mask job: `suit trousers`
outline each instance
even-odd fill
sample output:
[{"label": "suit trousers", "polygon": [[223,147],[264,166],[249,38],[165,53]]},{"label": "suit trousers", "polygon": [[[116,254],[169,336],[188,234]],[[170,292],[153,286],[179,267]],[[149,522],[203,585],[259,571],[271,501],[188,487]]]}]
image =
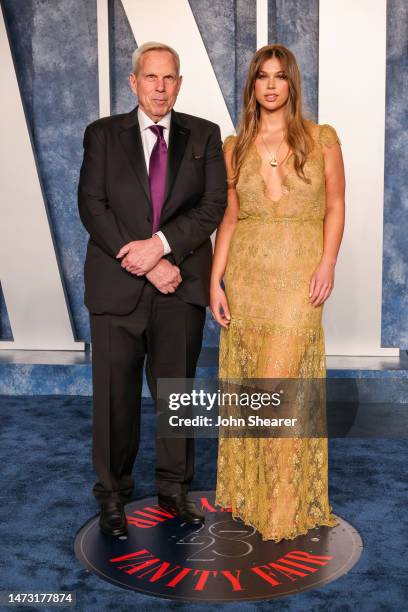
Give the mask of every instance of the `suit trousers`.
[{"label": "suit trousers", "polygon": [[[141,401],[144,365],[146,360],[146,377],[152,397],[156,400],[156,384],[158,378],[193,378],[201,348],[206,308],[184,302],[174,294],[162,294],[152,285],[146,282],[137,307],[128,315],[90,314],[92,350],[93,402],[93,445],[92,452],[93,466],[98,478],[93,488],[93,492],[98,502],[119,501],[125,503],[131,499],[134,489],[132,472],[139,445]],[[158,492],[167,496],[187,489],[193,477],[194,467],[194,440],[190,438],[156,438],[156,462],[155,479]]]}]

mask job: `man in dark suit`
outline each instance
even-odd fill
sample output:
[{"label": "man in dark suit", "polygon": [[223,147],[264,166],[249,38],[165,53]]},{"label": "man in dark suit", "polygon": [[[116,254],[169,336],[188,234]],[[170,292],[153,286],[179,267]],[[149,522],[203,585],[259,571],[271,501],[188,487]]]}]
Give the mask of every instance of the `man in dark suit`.
[{"label": "man in dark suit", "polygon": [[[86,128],[84,139],[84,155],[79,184],[79,210],[81,219],[90,236],[85,265],[85,303],[90,312],[93,380],[93,465],[99,479],[92,490],[101,507],[100,526],[103,533],[118,536],[128,533],[124,503],[130,499],[134,488],[132,470],[138,448],[143,367],[146,356],[146,375],[152,395],[155,399],[157,378],[193,378],[201,348],[206,306],[209,302],[209,286],[212,251],[210,236],[222,219],[226,204],[226,179],[219,126],[206,120],[172,110],[181,85],[178,54],[171,48],[159,43],[145,43],[134,52],[130,84],[140,104],[129,113],[96,120]],[[159,505],[176,513],[184,521],[200,525],[204,520],[203,515],[188,496],[188,488],[193,476],[194,452],[192,439],[156,438],[156,481]]]}]

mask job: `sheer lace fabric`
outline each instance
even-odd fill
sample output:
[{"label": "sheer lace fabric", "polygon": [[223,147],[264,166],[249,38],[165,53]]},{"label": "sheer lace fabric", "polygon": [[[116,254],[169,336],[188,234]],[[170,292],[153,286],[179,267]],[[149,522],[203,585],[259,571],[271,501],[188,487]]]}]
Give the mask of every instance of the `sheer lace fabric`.
[{"label": "sheer lace fabric", "polygon": [[[322,325],[322,306],[315,308],[309,304],[309,280],[321,257],[323,246],[323,222],[325,207],[324,159],[321,144],[330,146],[339,141],[334,127],[309,123],[316,146],[305,165],[305,173],[311,180],[310,184],[303,182],[294,171],[292,155],[287,162],[287,173],[282,184],[282,197],[275,201],[269,198],[261,170],[262,161],[255,146],[251,146],[240,172],[237,188],[240,204],[239,220],[232,238],[224,280],[231,313],[229,330],[221,329],[219,368],[220,379],[277,378],[324,378],[326,374],[324,336]],[[314,527],[322,525],[334,526],[336,521],[328,501],[328,447],[326,438],[237,438],[219,437],[216,503],[232,509],[232,514],[258,530],[264,540],[292,539]],[[235,137],[227,137],[223,148],[234,146]]]}]

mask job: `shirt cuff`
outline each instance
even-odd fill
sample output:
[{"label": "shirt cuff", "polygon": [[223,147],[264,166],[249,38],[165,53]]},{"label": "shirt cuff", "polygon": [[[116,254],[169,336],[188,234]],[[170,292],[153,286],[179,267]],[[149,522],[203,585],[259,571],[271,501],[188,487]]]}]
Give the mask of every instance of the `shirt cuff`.
[{"label": "shirt cuff", "polygon": [[163,233],[164,232],[159,231],[152,235],[157,235],[160,239],[162,241],[164,249],[164,255],[170,254],[171,250],[170,246],[166,238]]}]

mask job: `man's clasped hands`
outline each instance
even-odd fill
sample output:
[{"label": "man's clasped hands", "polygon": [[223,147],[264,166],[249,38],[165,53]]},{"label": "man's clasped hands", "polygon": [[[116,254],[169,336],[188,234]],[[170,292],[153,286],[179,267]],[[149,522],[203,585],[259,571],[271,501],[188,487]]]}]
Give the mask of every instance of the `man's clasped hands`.
[{"label": "man's clasped hands", "polygon": [[150,239],[132,241],[123,246],[116,256],[117,260],[122,258],[121,266],[129,272],[137,276],[141,276],[145,275],[147,280],[155,286],[161,293],[174,293],[176,289],[182,280],[180,273],[180,269],[163,257],[164,253],[164,248],[163,243],[157,235],[153,235]]}]

